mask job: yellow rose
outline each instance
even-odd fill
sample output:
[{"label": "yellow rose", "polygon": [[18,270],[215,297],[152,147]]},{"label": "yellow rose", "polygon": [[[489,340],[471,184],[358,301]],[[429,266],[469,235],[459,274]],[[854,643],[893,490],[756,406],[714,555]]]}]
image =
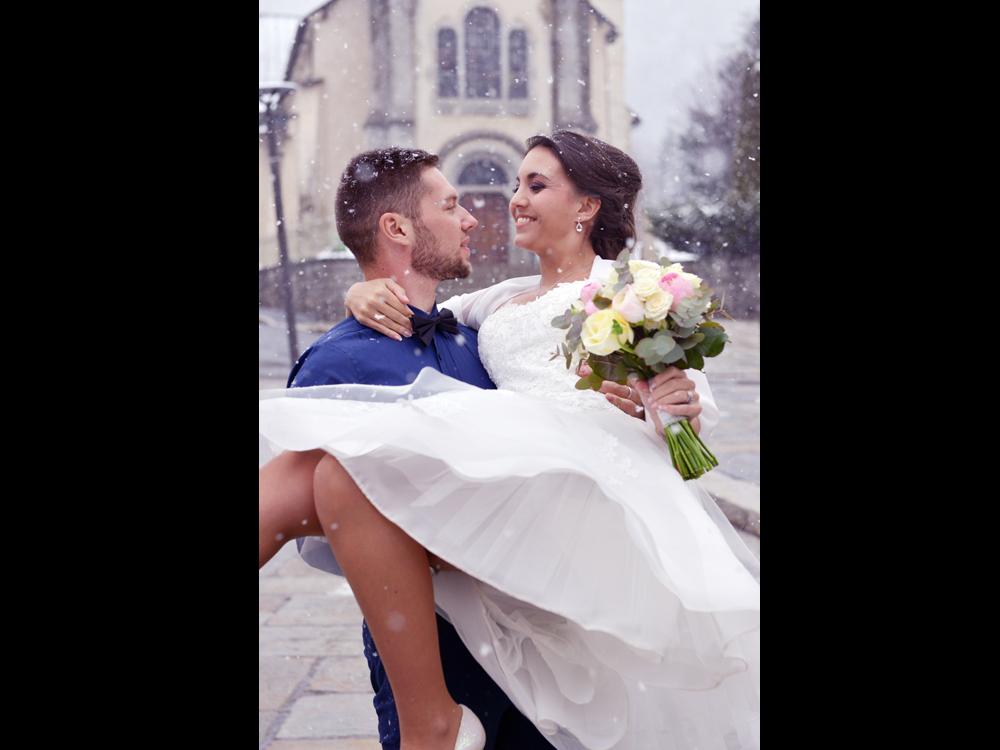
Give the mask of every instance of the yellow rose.
[{"label": "yellow rose", "polygon": [[[624,343],[630,344],[634,342],[634,331],[626,320],[609,308],[590,316],[584,324],[582,342],[587,351],[595,355],[606,356],[619,351]],[[615,324],[619,327],[620,333],[615,333]]]}]

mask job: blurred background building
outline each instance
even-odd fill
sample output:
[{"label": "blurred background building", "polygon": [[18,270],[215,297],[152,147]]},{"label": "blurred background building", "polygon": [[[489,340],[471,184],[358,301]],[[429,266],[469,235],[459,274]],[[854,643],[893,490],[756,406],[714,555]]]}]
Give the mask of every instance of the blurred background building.
[{"label": "blurred background building", "polygon": [[640,247],[647,258],[660,253],[682,262],[727,297],[727,310],[739,317],[760,318],[760,85],[759,0],[508,0],[501,4],[461,0],[263,0],[259,4],[259,93],[280,92],[281,111],[268,113],[259,105],[259,303],[262,309],[283,307],[286,281],[278,269],[278,236],[268,151],[267,120],[278,134],[285,229],[297,309],[330,322],[341,318],[343,290],[360,277],[352,256],[336,236],[333,205],[340,173],[354,153],[389,144],[427,149],[442,156],[442,170],[480,221],[473,243],[475,272],[470,280],[442,285],[443,296],[535,271],[535,258],[513,247],[508,198],[527,136],[564,126],[597,136],[633,154],[644,172],[645,189],[640,200]]},{"label": "blurred background building", "polygon": [[[624,100],[623,0],[507,0],[502,4],[479,4],[465,0],[331,0],[305,17],[259,15],[259,85],[290,81],[298,86],[283,104],[289,119],[281,140],[281,170],[286,228],[292,262],[352,259],[335,235],[334,203],[339,177],[351,157],[361,151],[391,145],[420,148],[440,155],[442,172],[459,190],[461,203],[481,222],[472,243],[475,287],[528,272],[535,259],[512,245],[514,227],[507,206],[527,137],[561,127],[588,133],[628,151],[634,117]],[[279,264],[274,203],[263,110],[259,111],[259,269],[270,269]]]}]

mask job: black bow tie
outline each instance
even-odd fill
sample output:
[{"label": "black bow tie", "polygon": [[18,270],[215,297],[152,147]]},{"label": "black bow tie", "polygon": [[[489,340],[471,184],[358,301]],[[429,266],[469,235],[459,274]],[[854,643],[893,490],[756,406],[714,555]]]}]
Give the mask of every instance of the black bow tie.
[{"label": "black bow tie", "polygon": [[458,327],[457,320],[451,310],[445,309],[440,315],[429,317],[415,315],[413,321],[414,331],[425,346],[429,346],[433,340],[436,332],[439,327],[444,331],[456,335],[460,332]]}]

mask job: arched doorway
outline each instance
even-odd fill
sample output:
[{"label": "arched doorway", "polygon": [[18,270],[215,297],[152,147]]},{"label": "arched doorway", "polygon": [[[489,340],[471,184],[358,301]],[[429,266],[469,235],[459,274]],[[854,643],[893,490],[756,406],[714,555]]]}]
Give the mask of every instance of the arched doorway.
[{"label": "arched doorway", "polygon": [[495,160],[489,157],[480,157],[466,163],[459,177],[458,184],[461,205],[473,214],[479,222],[479,227],[473,231],[471,245],[473,266],[508,266],[510,259],[511,236],[508,188],[510,183],[506,170]]}]

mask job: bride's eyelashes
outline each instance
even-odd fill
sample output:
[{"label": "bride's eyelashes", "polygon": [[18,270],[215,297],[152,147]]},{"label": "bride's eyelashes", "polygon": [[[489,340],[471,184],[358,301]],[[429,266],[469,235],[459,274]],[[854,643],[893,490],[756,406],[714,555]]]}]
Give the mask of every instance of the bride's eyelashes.
[{"label": "bride's eyelashes", "polygon": [[[529,186],[529,190],[533,193],[536,194],[544,190],[546,186],[542,184],[538,183],[534,183]],[[516,196],[520,189],[519,183],[514,189],[513,194]]]}]

